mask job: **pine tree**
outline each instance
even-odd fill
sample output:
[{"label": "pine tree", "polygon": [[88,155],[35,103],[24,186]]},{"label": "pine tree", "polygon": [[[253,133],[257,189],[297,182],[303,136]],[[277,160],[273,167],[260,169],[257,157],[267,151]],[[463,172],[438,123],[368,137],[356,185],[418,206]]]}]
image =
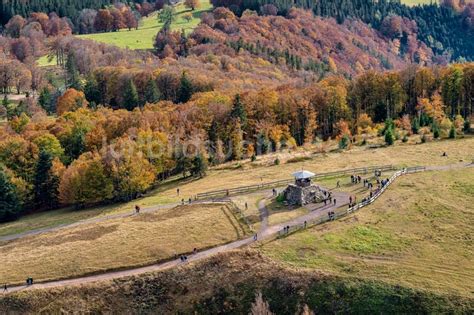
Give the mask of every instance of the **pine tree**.
[{"label": "pine tree", "polygon": [[124,91],[123,99],[124,103],[124,107],[129,110],[132,110],[139,105],[139,99],[136,87],[132,79],[129,79],[126,84]]},{"label": "pine tree", "polygon": [[192,162],[192,171],[193,175],[199,175],[199,177],[203,177],[206,173],[207,169],[207,162],[204,156],[200,153],[199,154],[195,156]]},{"label": "pine tree", "polygon": [[391,144],[392,146],[394,142],[394,138],[392,129],[391,128],[389,129],[385,132],[385,140],[386,144],[390,146]]},{"label": "pine tree", "polygon": [[3,222],[17,218],[20,215],[22,208],[21,202],[15,185],[11,181],[5,170],[0,165],[0,222]]},{"label": "pine tree", "polygon": [[436,140],[437,139],[440,137],[440,130],[438,124],[435,122],[433,122],[432,127],[433,136]]},{"label": "pine tree", "polygon": [[456,130],[454,124],[453,124],[450,129],[449,136],[450,139],[455,139],[456,137]]},{"label": "pine tree", "polygon": [[232,109],[230,114],[231,118],[237,119],[237,117],[240,121],[240,123],[244,129],[245,129],[247,122],[247,114],[244,105],[242,104],[240,94],[237,94],[234,100]]},{"label": "pine tree", "polygon": [[86,97],[86,98],[91,104],[95,102],[96,105],[101,103],[101,96],[97,81],[93,75],[92,75],[87,78],[84,88],[84,93]]},{"label": "pine tree", "polygon": [[412,125],[411,127],[413,134],[418,134],[420,127],[420,123],[418,118],[416,116],[412,121]]},{"label": "pine tree", "polygon": [[51,108],[52,102],[52,97],[51,93],[49,89],[45,87],[41,91],[38,100],[38,102],[43,109],[47,111],[46,112],[50,114],[56,112],[54,111],[56,110]]},{"label": "pine tree", "polygon": [[81,86],[80,82],[79,73],[77,69],[75,58],[74,54],[71,52],[67,55],[67,59],[65,67],[66,67],[66,84],[69,88],[73,88],[77,90],[81,90]]},{"label": "pine tree", "polygon": [[178,93],[178,102],[181,103],[186,103],[191,97],[193,92],[193,88],[192,83],[189,79],[186,73],[186,72],[183,71],[180,81],[180,87]]},{"label": "pine tree", "polygon": [[34,202],[36,207],[40,209],[48,208],[52,208],[58,203],[57,200],[58,193],[57,192],[58,184],[58,180],[51,174],[52,162],[53,158],[52,158],[51,154],[46,151],[41,151],[37,162],[35,178],[34,185]]},{"label": "pine tree", "polygon": [[471,124],[469,116],[468,119],[467,117],[464,123],[464,128],[463,128],[465,133],[469,133],[471,128]]},{"label": "pine tree", "polygon": [[147,84],[145,90],[145,101],[149,103],[157,103],[160,99],[160,93],[156,84],[155,80],[151,79],[147,82]]}]

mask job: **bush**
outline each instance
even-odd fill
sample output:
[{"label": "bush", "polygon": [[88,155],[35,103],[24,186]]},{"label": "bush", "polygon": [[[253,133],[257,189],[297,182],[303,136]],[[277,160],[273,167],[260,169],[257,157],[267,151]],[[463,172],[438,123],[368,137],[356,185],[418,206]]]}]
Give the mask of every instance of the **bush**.
[{"label": "bush", "polygon": [[449,133],[449,138],[451,139],[455,139],[456,137],[456,131],[454,125],[452,125]]},{"label": "bush", "polygon": [[467,117],[464,123],[464,131],[465,133],[469,133],[470,131],[470,119],[468,118]]},{"label": "bush", "polygon": [[421,142],[424,143],[426,143],[427,139],[425,134],[423,134],[421,138]]},{"label": "bush", "polygon": [[274,165],[280,165],[280,160],[278,157],[276,160],[275,158]]},{"label": "bush", "polygon": [[251,156],[251,161],[254,162],[258,159],[257,158],[255,154]]},{"label": "bush", "polygon": [[406,134],[405,134],[403,138],[402,139],[403,144],[404,143],[408,142],[408,138]]},{"label": "bush", "polygon": [[390,146],[391,145],[393,145],[394,141],[394,137],[391,129],[388,129],[385,133],[385,140],[386,144]]},{"label": "bush", "polygon": [[346,135],[344,135],[339,141],[339,149],[347,149],[349,145],[350,141],[349,137]]},{"label": "bush", "polygon": [[276,198],[276,200],[278,203],[282,203],[286,200],[285,199],[284,195],[280,193]]}]

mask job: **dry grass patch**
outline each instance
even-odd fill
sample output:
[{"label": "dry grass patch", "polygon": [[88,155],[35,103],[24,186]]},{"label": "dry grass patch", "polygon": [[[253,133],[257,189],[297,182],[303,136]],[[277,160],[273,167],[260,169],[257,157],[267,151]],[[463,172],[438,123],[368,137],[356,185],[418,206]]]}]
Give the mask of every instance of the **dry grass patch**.
[{"label": "dry grass patch", "polygon": [[474,237],[474,169],[420,173],[401,177],[372,205],[344,219],[319,226],[267,244],[261,249],[266,255],[293,266],[320,269],[338,274],[382,280],[390,283],[436,291],[442,293],[459,294],[473,298],[474,288],[474,249],[472,245]]},{"label": "dry grass patch", "polygon": [[2,268],[0,268],[0,283],[22,283],[28,275],[39,281],[73,277],[108,270],[150,264],[171,258],[180,253],[190,252],[195,248],[202,249],[233,241],[248,234],[248,228],[238,221],[225,204],[197,204],[189,206],[182,206],[153,213],[149,213],[69,228],[9,242],[0,243],[0,252],[2,259]]}]

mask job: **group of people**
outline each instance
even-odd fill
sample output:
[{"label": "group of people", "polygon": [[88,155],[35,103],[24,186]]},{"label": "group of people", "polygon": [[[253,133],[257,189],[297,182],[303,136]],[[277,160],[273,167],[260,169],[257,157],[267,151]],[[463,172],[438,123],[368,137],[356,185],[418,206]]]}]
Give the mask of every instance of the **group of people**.
[{"label": "group of people", "polygon": [[330,204],[334,203],[335,206],[336,204],[336,199],[332,197],[332,192],[324,191],[323,193],[325,198],[324,199],[323,201],[325,206],[329,203]]},{"label": "group of people", "polygon": [[289,224],[288,226],[286,226],[283,228],[283,232],[287,234],[289,233],[290,228]]},{"label": "group of people", "polygon": [[360,175],[351,175],[351,183],[355,184],[360,183],[362,179]]},{"label": "group of people", "polygon": [[334,211],[329,211],[328,214],[329,220],[333,221],[334,220],[336,219],[336,215]]}]

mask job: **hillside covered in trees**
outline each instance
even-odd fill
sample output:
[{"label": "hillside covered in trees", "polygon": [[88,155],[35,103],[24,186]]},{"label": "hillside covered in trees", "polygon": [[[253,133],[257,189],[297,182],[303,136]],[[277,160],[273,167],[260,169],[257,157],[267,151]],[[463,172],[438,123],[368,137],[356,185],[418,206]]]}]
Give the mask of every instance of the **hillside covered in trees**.
[{"label": "hillside covered in trees", "polygon": [[[472,63],[446,64],[423,39],[418,22],[405,17],[392,15],[381,18],[378,31],[360,19],[316,16],[313,11],[296,8],[280,8],[267,4],[257,8],[258,12],[245,9],[242,2],[236,9],[220,7],[201,15],[201,23],[189,34],[171,29],[172,13],[167,6],[157,16],[163,20],[163,28],[157,31],[153,51],[136,51],[76,38],[67,18],[54,14],[32,13],[26,18],[15,16],[7,23],[5,36],[0,36],[0,91],[4,94],[0,109],[0,194],[6,200],[0,210],[0,220],[13,220],[26,213],[71,206],[79,209],[86,206],[134,199],[172,175],[202,176],[209,165],[256,157],[273,151],[288,150],[335,138],[341,149],[366,144],[368,140],[383,136],[387,145],[392,145],[396,140],[405,141],[413,135],[424,142],[440,138],[454,138],[469,132],[474,108],[474,67]],[[151,4],[124,5],[117,3],[98,11],[93,23],[94,30],[105,24],[103,31],[118,31],[115,21]],[[56,66],[45,68],[37,66],[37,58],[47,55],[56,61]],[[457,18],[470,6],[464,5],[455,11],[450,7],[450,16]],[[430,5],[416,10],[449,10]],[[376,4],[372,3],[363,10],[374,10]],[[110,19],[103,25],[102,15]],[[379,5],[399,5],[383,2]]]},{"label": "hillside covered in trees", "polygon": [[294,6],[312,10],[316,15],[326,17],[333,17],[340,23],[353,18],[359,19],[384,33],[389,38],[398,38],[402,44],[408,42],[411,34],[404,29],[407,23],[413,23],[412,31],[438,55],[443,55],[447,58],[457,59],[462,57],[472,61],[474,57],[474,43],[472,39],[474,35],[474,4],[467,1],[443,1],[443,5],[433,4],[429,5],[409,7],[397,1],[384,0],[380,1],[348,0],[337,0],[297,1],[291,2],[275,0],[271,1],[251,0],[247,1],[235,0],[212,0],[215,7],[226,6],[239,16],[247,10],[252,10],[271,15],[275,14],[286,15],[290,9]]}]

